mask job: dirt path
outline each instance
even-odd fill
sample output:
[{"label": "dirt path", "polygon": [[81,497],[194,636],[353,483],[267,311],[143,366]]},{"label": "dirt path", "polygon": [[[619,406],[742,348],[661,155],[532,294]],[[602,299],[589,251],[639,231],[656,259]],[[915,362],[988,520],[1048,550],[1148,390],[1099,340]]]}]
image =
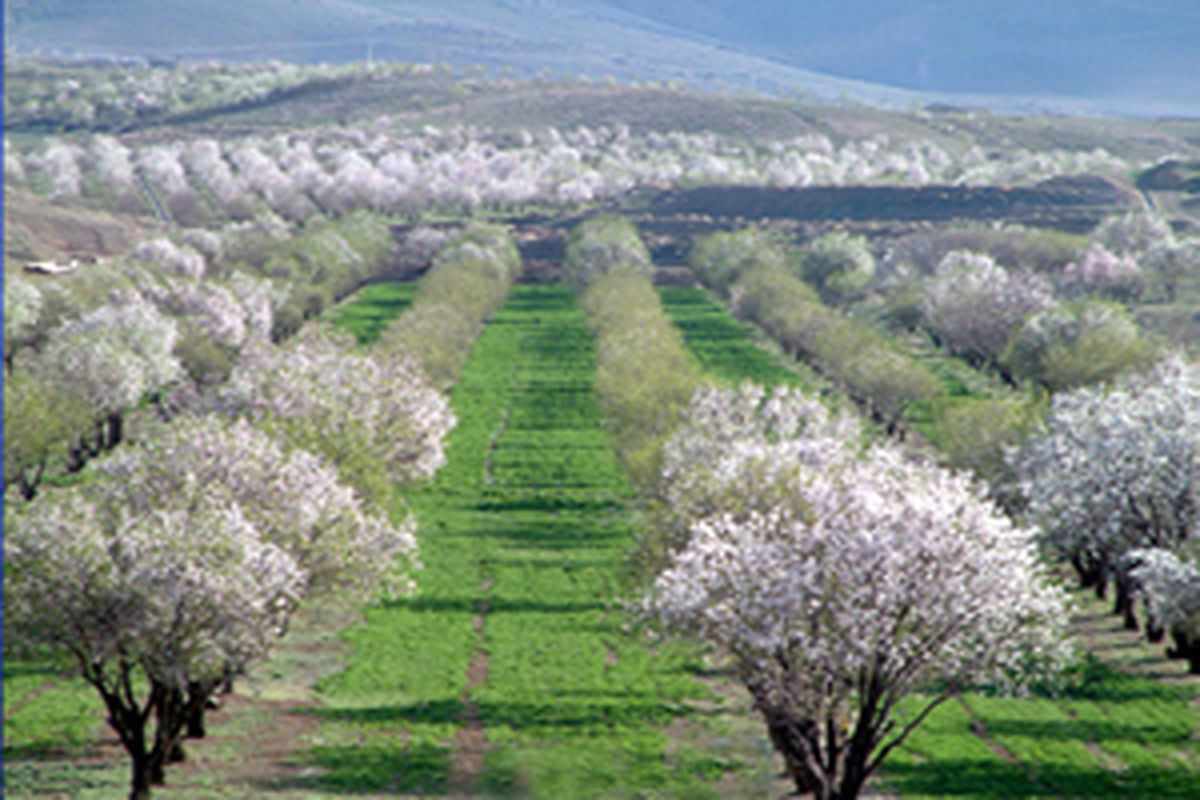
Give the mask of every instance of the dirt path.
[{"label": "dirt path", "polygon": [[1019,767],[1029,780],[1040,789],[1045,796],[1062,798],[1052,788],[1040,780],[1032,768],[990,735],[986,725],[968,704],[960,696],[954,698],[970,719],[969,728],[970,732],[984,743],[999,758],[1009,764]]},{"label": "dirt path", "polygon": [[322,705],[313,685],[321,678],[343,668],[343,646],[337,632],[356,619],[356,613],[344,609],[310,608],[294,621],[292,628],[271,661],[235,683],[235,692],[220,698],[220,706],[207,714],[208,734],[204,739],[184,741],[188,760],[167,769],[167,786],[155,792],[156,797],[180,800],[211,796],[214,788],[219,787],[222,797],[310,797],[312,792],[303,790],[304,779],[318,770],[305,762],[305,755],[314,742],[320,719],[311,712]]},{"label": "dirt path", "polygon": [[[465,687],[462,696],[464,711],[462,717],[463,727],[456,733],[450,775],[449,784],[453,792],[470,795],[484,771],[484,755],[487,748],[486,734],[481,721],[479,710],[471,695],[471,690],[486,683],[488,671],[487,639],[485,634],[486,616],[490,609],[490,603],[485,599],[480,602],[479,614],[472,619],[472,626],[480,640],[480,646],[468,668]],[[488,578],[478,587],[479,595],[485,595],[494,583]]]},{"label": "dirt path", "polygon": [[1189,675],[1187,661],[1167,658],[1165,652],[1169,638],[1158,644],[1148,642],[1143,632],[1125,630],[1121,616],[1112,614],[1112,600],[1098,600],[1091,591],[1075,590],[1072,594],[1077,605],[1076,614],[1071,618],[1070,629],[1082,651],[1091,653],[1101,661],[1123,671],[1146,676],[1174,685],[1200,685],[1200,676]]},{"label": "dirt path", "polygon": [[214,778],[218,776],[221,793],[227,797],[275,795],[286,796],[288,785],[295,785],[310,769],[301,758],[304,750],[311,742],[318,725],[318,718],[307,712],[313,707],[311,703],[293,700],[273,700],[236,692],[223,698],[221,708],[209,712],[209,735],[202,740],[185,740],[187,761],[170,767],[167,774],[168,785],[154,795],[161,798],[192,798],[196,792],[212,791]]}]

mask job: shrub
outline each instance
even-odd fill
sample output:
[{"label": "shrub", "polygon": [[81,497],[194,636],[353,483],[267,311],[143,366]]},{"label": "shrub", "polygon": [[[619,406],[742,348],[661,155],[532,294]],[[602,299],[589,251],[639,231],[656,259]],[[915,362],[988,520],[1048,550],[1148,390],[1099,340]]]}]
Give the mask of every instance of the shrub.
[{"label": "shrub", "polygon": [[613,216],[601,216],[589,219],[575,228],[568,237],[563,264],[564,276],[567,282],[578,291],[582,291],[598,276],[620,265],[629,266],[648,279],[652,279],[654,268],[649,252],[641,239],[635,226],[625,218]]},{"label": "shrub", "polygon": [[826,234],[814,241],[804,250],[800,264],[802,278],[818,289],[826,300],[832,302],[846,301],[859,296],[875,274],[876,262],[865,237],[835,231]]},{"label": "shrub", "polygon": [[1144,334],[1125,308],[1111,301],[1085,300],[1060,304],[1029,316],[1013,334],[999,361],[1016,376],[1031,380],[1053,393],[1111,379],[1123,372],[1151,364],[1158,358],[1161,348],[1157,341]]},{"label": "shrub", "polygon": [[730,290],[736,314],[761,326],[793,356],[806,358],[854,399],[879,423],[894,432],[907,405],[912,401],[936,397],[942,393],[941,384],[927,368],[900,354],[869,327],[844,317],[822,304],[811,288],[791,274],[775,268],[760,267],[749,272]]},{"label": "shrub", "polygon": [[718,232],[705,237],[698,241],[689,253],[688,263],[705,285],[722,296],[728,295],[730,287],[749,271],[758,267],[774,267],[782,269],[788,266],[788,255],[785,244],[777,234],[760,229],[748,228],[734,232]]},{"label": "shrub", "polygon": [[433,266],[421,280],[412,304],[381,336],[377,346],[386,350],[409,352],[414,356],[434,386],[444,389],[454,383],[464,365],[471,346],[487,320],[503,303],[522,270],[520,254],[507,231],[499,226],[474,224],[449,241],[435,255]]},{"label": "shrub", "polygon": [[659,297],[645,276],[628,267],[618,267],[594,279],[582,301],[587,321],[596,336],[597,352],[595,385],[603,414],[612,433],[614,446],[633,483],[645,489],[654,487],[658,478],[664,441],[673,432],[702,377],[684,347],[682,336],[662,310]]},{"label": "shrub", "polygon": [[941,260],[933,277],[926,281],[921,309],[924,322],[931,334],[953,354],[962,356],[977,366],[995,362],[1004,350],[1012,332],[1028,314],[1046,308],[1052,301],[1049,286],[1037,275],[1009,272],[988,255],[966,251],[952,251]]}]

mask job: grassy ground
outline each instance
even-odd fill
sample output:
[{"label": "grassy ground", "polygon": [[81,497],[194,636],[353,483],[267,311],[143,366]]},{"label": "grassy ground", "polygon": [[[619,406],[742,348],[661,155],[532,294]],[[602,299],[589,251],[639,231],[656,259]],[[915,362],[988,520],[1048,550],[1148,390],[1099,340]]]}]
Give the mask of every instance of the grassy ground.
[{"label": "grassy ground", "polygon": [[[412,502],[422,521],[424,570],[417,597],[372,608],[340,638],[334,633],[356,617],[321,609],[299,621],[275,659],[254,673],[210,720],[210,737],[188,745],[190,760],[168,772],[169,785],[155,796],[185,800],[231,797],[309,798],[422,796],[603,797],[778,797],[787,791],[762,729],[741,691],[684,648],[652,647],[627,631],[614,601],[621,588],[621,557],[634,532],[627,489],[608,448],[591,395],[591,346],[570,292],[557,287],[521,287],[479,340],[452,400],[461,423],[451,436],[449,465]],[[1105,605],[1081,593],[1073,626],[1082,650],[1095,654],[1064,695],[1006,699],[972,693],[946,703],[892,756],[875,791],[908,798],[1093,797],[1194,797],[1200,782],[1197,683],[1180,664],[1121,627]],[[8,797],[109,798],[124,793],[128,769],[90,689],[67,675],[66,664],[8,660],[5,665],[5,778]],[[755,348],[750,333],[699,292],[664,290],[664,303],[701,363],[726,379],[793,380],[795,375]],[[403,303],[406,287],[376,287],[343,320],[372,320]]]},{"label": "grassy ground", "polygon": [[[1162,646],[1151,646],[1135,634],[1121,629],[1120,619],[1087,593],[1078,592],[1072,627],[1081,653],[1091,654],[1072,679],[1068,690],[1059,695],[1017,698],[967,694],[940,707],[887,762],[878,790],[907,798],[1116,797],[1195,797],[1200,789],[1199,679],[1187,677],[1184,664],[1164,658]],[[752,330],[739,324],[699,289],[662,289],[664,307],[685,334],[685,342],[708,371],[730,380],[748,379],[771,383],[794,380],[796,376],[776,364],[751,344]],[[947,386],[948,403],[1004,394],[1004,386],[957,360],[920,352]],[[747,714],[743,735],[754,735],[756,721]]]},{"label": "grassy ground", "polygon": [[723,308],[711,300],[706,292],[697,288],[663,287],[659,291],[664,310],[672,321],[682,332],[687,346],[705,372],[733,383],[749,381],[770,385],[780,384],[797,386],[811,390],[822,382],[818,376],[780,353],[771,354],[765,347],[766,342],[754,342],[753,329],[735,319]]},{"label": "grassy ground", "polygon": [[[571,292],[561,287],[521,286],[479,339],[452,399],[460,421],[450,440],[449,461],[431,488],[412,499],[422,524],[424,572],[418,597],[366,611],[366,624],[348,631],[349,668],[321,682],[319,743],[305,758],[322,771],[302,783],[319,793],[404,792],[552,797],[717,796],[709,783],[724,773],[748,768],[739,760],[712,752],[704,717],[719,717],[720,700],[692,674],[701,666],[694,653],[678,646],[651,646],[627,630],[616,602],[621,584],[622,557],[633,536],[628,489],[615,461],[592,398],[592,346]],[[695,717],[700,730],[680,739],[669,737],[668,727]]]},{"label": "grassy ground", "polygon": [[1062,695],[1007,699],[971,693],[943,705],[886,764],[883,778],[900,796],[916,798],[1099,797],[1194,798],[1200,785],[1199,680],[1187,676],[1184,664],[1164,658],[1162,645],[1149,645],[1134,632],[1125,631],[1106,606],[1083,593],[1076,593],[1077,611],[1071,623],[1081,651],[1090,653]]},{"label": "grassy ground", "polygon": [[330,317],[334,325],[355,336],[361,345],[374,341],[391,322],[411,304],[417,290],[417,282],[387,282],[367,285],[357,292],[350,301],[338,305],[331,310]]}]

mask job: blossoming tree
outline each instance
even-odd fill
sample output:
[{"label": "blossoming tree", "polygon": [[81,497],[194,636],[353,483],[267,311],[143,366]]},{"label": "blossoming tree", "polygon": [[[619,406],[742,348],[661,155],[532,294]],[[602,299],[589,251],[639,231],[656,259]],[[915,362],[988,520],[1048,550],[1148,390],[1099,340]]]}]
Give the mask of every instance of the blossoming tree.
[{"label": "blossoming tree", "polygon": [[[1005,683],[1023,676],[1035,663],[1056,663],[1068,654],[1060,639],[1066,600],[1040,570],[1031,537],[971,491],[967,478],[906,460],[896,448],[882,444],[863,449],[851,426],[832,421],[803,396],[783,394],[765,399],[745,390],[703,396],[703,413],[716,425],[685,427],[668,453],[668,470],[683,463],[676,456],[695,449],[688,437],[697,437],[710,458],[691,462],[689,481],[709,502],[694,505],[684,544],[675,549],[642,606],[645,613],[668,630],[685,632],[715,645],[750,692],[797,789],[820,798],[854,798],[881,763],[934,708],[964,686],[980,682]],[[919,690],[925,694],[906,717],[898,709],[902,699]],[[750,498],[721,488],[754,487]]]},{"label": "blossoming tree", "polygon": [[1180,559],[1174,552],[1160,548],[1148,548],[1130,552],[1137,564],[1132,570],[1132,577],[1146,602],[1152,637],[1170,629],[1176,647],[1168,650],[1168,656],[1188,659],[1190,674],[1200,674],[1200,566]]},{"label": "blossoming tree", "polygon": [[[1043,430],[1035,434],[1010,458],[1029,503],[1029,517],[1040,527],[1045,541],[1074,564],[1083,585],[1092,586],[1102,595],[1118,559],[1129,550],[1148,547],[1173,548],[1194,534],[1200,524],[1196,491],[1200,481],[1200,368],[1172,357],[1146,373],[1128,376],[1112,387],[1086,387],[1055,396]],[[1129,598],[1119,580],[1117,610],[1124,610]]]},{"label": "blossoming tree", "polygon": [[[415,521],[410,517],[396,525],[364,508],[358,493],[338,481],[337,471],[309,452],[285,448],[243,419],[232,423],[209,417],[180,417],[158,432],[96,463],[94,477],[79,489],[44,492],[23,512],[8,519],[5,600],[11,634],[19,644],[49,646],[69,653],[106,703],[111,724],[132,758],[131,798],[148,798],[151,784],[163,782],[165,765],[177,751],[183,733],[203,734],[203,705],[227,678],[267,654],[303,598],[354,602],[409,589],[416,562]],[[151,716],[155,721],[153,741],[146,734]]]},{"label": "blossoming tree", "polygon": [[1047,308],[1053,303],[1050,288],[1036,275],[1011,273],[986,254],[957,249],[949,253],[939,262],[935,273],[925,284],[921,309],[926,328],[953,353],[964,357],[977,365],[995,363],[1002,353],[1013,331],[1028,314]]},{"label": "blossoming tree", "polygon": [[[235,503],[219,490],[198,498],[195,506],[176,504],[144,514],[120,506],[97,503],[74,489],[51,500],[41,499],[15,524],[7,524],[5,604],[10,635],[22,643],[48,645],[68,652],[104,701],[110,723],[131,758],[131,800],[150,798],[152,784],[163,783],[165,765],[184,731],[188,682],[216,679],[232,666],[241,666],[265,654],[279,633],[298,596],[304,575],[293,558],[276,546],[262,540]],[[152,715],[157,723],[152,737],[147,726]]]},{"label": "blossoming tree", "polygon": [[456,421],[444,396],[429,385],[415,361],[404,353],[369,352],[355,348],[351,338],[311,325],[282,347],[264,343],[245,349],[219,401],[224,410],[243,415],[279,433],[291,443],[316,451],[339,467],[343,479],[377,501],[386,498],[388,482],[411,483],[431,476],[444,463],[443,438]]}]

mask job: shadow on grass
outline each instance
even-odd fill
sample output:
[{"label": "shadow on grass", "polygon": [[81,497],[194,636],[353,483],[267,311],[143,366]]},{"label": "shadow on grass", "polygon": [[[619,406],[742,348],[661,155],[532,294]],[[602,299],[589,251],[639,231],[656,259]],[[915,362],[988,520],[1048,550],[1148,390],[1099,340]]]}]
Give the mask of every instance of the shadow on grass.
[{"label": "shadow on grass", "polygon": [[404,608],[419,612],[443,613],[447,612],[468,613],[478,613],[482,600],[486,599],[489,605],[489,613],[525,613],[570,614],[594,611],[601,612],[609,609],[606,604],[598,601],[578,602],[550,602],[526,600],[512,600],[491,596],[484,597],[472,596],[439,598],[419,596],[414,598],[385,601],[384,608]]},{"label": "shadow on grass", "polygon": [[3,676],[6,681],[24,677],[43,676],[48,679],[65,676],[72,674],[69,666],[46,661],[20,661],[6,659],[3,669]]},{"label": "shadow on grass", "polygon": [[[628,692],[596,692],[549,693],[542,702],[522,701],[499,702],[482,699],[474,703],[479,722],[486,728],[507,727],[524,734],[556,739],[573,734],[610,736],[613,727],[642,727],[648,722],[664,725],[677,717],[694,715],[698,712],[690,707],[654,699],[632,700]],[[415,724],[453,724],[463,721],[465,711],[462,701],[456,697],[399,706],[340,709],[334,708],[317,708],[305,712],[326,720],[365,726],[373,725],[402,728]]]},{"label": "shadow on grass", "polygon": [[[55,755],[43,753],[32,755],[15,755],[6,747],[4,755],[3,791],[13,797],[79,797],[85,790],[95,796],[124,797],[128,790],[128,762],[124,760],[102,761],[83,761],[79,752],[68,755]],[[102,795],[98,793],[103,790],[109,793]]]},{"label": "shadow on grass", "polygon": [[[619,560],[613,557],[584,558],[577,555],[575,557],[549,558],[493,557],[481,559],[480,564],[482,568],[533,567],[559,569],[569,572],[584,570],[599,570],[610,571],[619,566]],[[579,545],[546,546],[539,543],[539,548],[555,551],[568,549],[573,551],[579,549]],[[509,545],[515,550],[521,549],[519,545]],[[584,547],[588,546],[585,542]]]},{"label": "shadow on grass", "polygon": [[394,794],[447,795],[452,764],[452,750],[451,746],[427,742],[409,742],[399,749],[376,745],[317,745],[302,758],[303,765],[321,769],[320,774],[302,774],[260,783],[257,788],[264,792],[300,790],[351,795]]},{"label": "shadow on grass", "polygon": [[4,745],[3,755],[5,764],[17,761],[46,762],[70,761],[72,769],[78,767],[78,760],[89,752],[90,742],[83,741],[75,742],[65,742],[60,738],[47,738],[16,745]]},{"label": "shadow on grass", "polygon": [[560,285],[549,285],[545,286],[525,284],[518,286],[506,304],[505,313],[530,313],[540,311],[548,311],[561,312],[575,307],[574,293],[567,287]]},{"label": "shadow on grass", "polygon": [[[1116,721],[1104,721],[987,719],[985,714],[985,722],[989,736],[997,737],[1012,736],[1034,738],[1044,738],[1061,741],[1089,741],[1099,743],[1124,740],[1142,744],[1169,745],[1186,742],[1193,731],[1185,722],[1174,726],[1167,726],[1161,719],[1149,724],[1126,724]],[[1196,795],[1200,798],[1200,784]]]},{"label": "shadow on grass", "polygon": [[1067,698],[1072,699],[1119,703],[1141,700],[1155,700],[1172,703],[1186,703],[1197,696],[1200,691],[1195,687],[1169,685],[1145,676],[1123,672],[1105,664],[1089,653],[1082,663],[1074,667],[1069,677],[1069,685],[1064,694]]},{"label": "shadow on grass", "polygon": [[530,494],[506,500],[498,493],[496,497],[484,500],[475,507],[477,511],[496,512],[516,512],[529,511],[595,513],[602,511],[615,511],[623,508],[620,500],[610,496],[562,496],[551,493],[545,494]]},{"label": "shadow on grass", "polygon": [[1196,798],[1200,774],[1182,769],[1131,769],[1119,777],[1102,769],[1077,768],[1061,764],[1038,764],[1036,783],[1028,777],[1021,766],[1004,762],[963,759],[947,759],[921,764],[884,764],[883,775],[891,790],[902,796],[916,795],[938,797],[965,796],[979,798],[1046,797],[1120,798]]},{"label": "shadow on grass", "polygon": [[612,549],[615,543],[623,544],[631,538],[627,528],[615,526],[602,526],[583,522],[550,520],[542,524],[533,524],[526,522],[511,526],[498,526],[460,533],[459,536],[472,536],[502,540],[506,549],[542,549],[558,551],[567,550]]}]

